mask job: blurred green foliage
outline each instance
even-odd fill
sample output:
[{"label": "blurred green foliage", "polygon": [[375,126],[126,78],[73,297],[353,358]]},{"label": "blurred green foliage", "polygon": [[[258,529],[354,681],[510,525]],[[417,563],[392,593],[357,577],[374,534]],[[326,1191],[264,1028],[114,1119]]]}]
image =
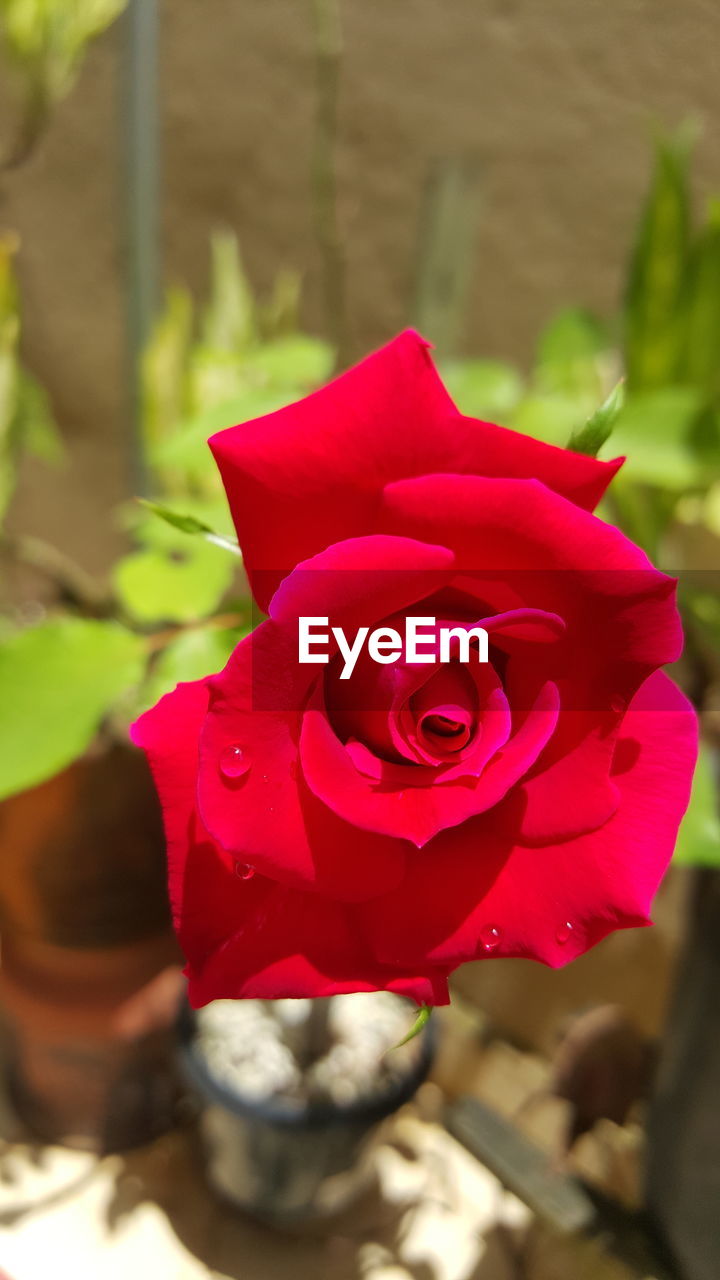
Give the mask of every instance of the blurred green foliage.
[{"label": "blurred green foliage", "polygon": [[298,281],[283,275],[266,305],[255,299],[242,266],[235,236],[220,231],[212,237],[210,297],[206,306],[197,316],[188,292],[172,289],[144,358],[142,371],[144,444],[152,499],[159,499],[163,522],[135,505],[127,514],[137,548],[115,566],[113,581],[121,605],[136,622],[190,622],[213,613],[229,588],[236,567],[226,548],[233,535],[232,524],[220,478],[206,441],[215,431],[266,413],[298,399],[329,376],[335,356],[326,343],[297,331]]},{"label": "blurred green foliage", "polygon": [[[186,290],[171,288],[143,361],[143,435],[152,499],[128,504],[119,515],[135,546],[114,565],[100,617],[86,618],[83,599],[32,627],[12,630],[0,649],[0,735],[13,766],[3,776],[3,795],[35,785],[84,752],[103,723],[125,732],[128,720],[182,680],[192,680],[221,668],[238,641],[251,628],[251,608],[245,581],[235,578],[241,563],[221,482],[206,440],[215,431],[296,400],[330,375],[335,357],[328,345],[299,331],[297,321],[299,281],[281,274],[268,301],[255,299],[244,271],[234,235],[218,232],[211,243],[212,267],[207,306],[198,310]],[[21,372],[16,360],[19,319],[15,285],[0,274],[0,351],[4,352],[2,310],[6,292],[12,376],[4,381],[16,389]],[[0,393],[0,422],[17,420],[16,400]],[[13,474],[10,467],[5,491],[11,495]],[[87,603],[91,612],[98,612],[97,599]],[[28,440],[17,427],[12,438]]]},{"label": "blurred green foliage", "polygon": [[0,645],[0,739],[3,743],[3,766],[0,777],[0,798],[31,786],[68,765],[88,747],[103,717],[128,687],[141,679],[143,667],[143,644],[141,638],[119,624],[65,616],[52,618],[39,626],[17,631]]},{"label": "blurred green foliage", "polygon": [[693,781],[693,788],[690,805],[680,829],[674,860],[679,863],[716,867],[720,865],[720,818],[718,814],[718,791],[720,784],[717,766],[717,754],[702,745]]},{"label": "blurred green foliage", "polygon": [[[599,512],[622,528],[662,567],[681,574],[679,592],[691,660],[700,658],[703,682],[720,690],[720,575],[707,572],[720,564],[720,199],[712,199],[699,225],[693,220],[690,184],[691,133],[684,127],[674,137],[658,139],[652,176],[629,262],[621,312],[608,323],[578,307],[558,314],[540,336],[531,373],[526,378],[511,364],[478,360],[449,363],[444,369],[447,383],[464,413],[500,421],[546,442],[609,458],[625,455],[627,459]],[[717,780],[711,780],[711,752],[705,748],[697,773],[690,810],[678,846],[681,860],[720,865]]]},{"label": "blurred green foliage", "polygon": [[26,158],[46,125],[51,110],[72,88],[87,45],[116,19],[126,6],[127,0],[0,0],[0,41],[6,59],[15,69],[24,96],[23,115],[17,139],[5,158],[5,166],[12,167]]},{"label": "blurred green foliage", "polygon": [[[676,516],[674,497],[707,493],[720,479],[720,200],[710,200],[706,217],[695,227],[691,216],[689,130],[683,129],[674,137],[660,139],[656,145],[655,166],[630,259],[621,313],[608,323],[581,308],[568,308],[555,317],[540,336],[529,377],[503,362],[475,360],[450,363],[443,369],[449,386],[464,413],[498,420],[555,445],[577,447],[609,457],[627,454],[627,462],[613,486],[613,516],[622,525],[633,519],[629,532],[661,559],[664,549],[659,535],[667,532]],[[622,377],[625,391],[605,406],[613,421],[596,417],[596,406],[608,397]],[[593,432],[587,433],[588,419],[593,419]]]},{"label": "blurred green foliage", "polygon": [[235,236],[218,231],[211,240],[211,290],[208,304],[199,318],[194,318],[192,302],[186,290],[173,289],[143,362],[145,446],[154,486],[165,495],[222,501],[222,486],[206,442],[210,435],[232,423],[258,417],[294,401],[328,378],[334,365],[334,352],[325,342],[298,331],[299,280],[286,274],[279,276],[271,300],[263,304],[254,299],[243,269]]},{"label": "blurred green foliage", "polygon": [[18,245],[17,239],[8,233],[0,237],[0,528],[15,487],[18,464],[24,451],[55,464],[63,459],[61,440],[54,423],[47,398],[40,385],[22,365],[19,350],[21,320],[19,295],[13,264]]}]

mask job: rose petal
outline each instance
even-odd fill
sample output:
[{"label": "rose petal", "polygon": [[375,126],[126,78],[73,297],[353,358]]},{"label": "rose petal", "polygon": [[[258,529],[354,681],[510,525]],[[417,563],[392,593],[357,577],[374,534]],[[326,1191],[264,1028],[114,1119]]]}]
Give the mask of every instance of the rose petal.
[{"label": "rose petal", "polygon": [[[269,612],[272,619],[297,634],[298,619],[302,617],[329,616],[329,626],[341,626],[351,641],[353,632],[362,626],[376,627],[386,617],[406,608],[442,587],[451,580],[454,567],[454,554],[441,544],[431,545],[402,537],[374,535],[349,539],[330,546],[312,558],[301,563],[280,584],[270,603]],[[337,644],[332,641],[332,650],[337,653]]]},{"label": "rose petal", "polygon": [[133,725],[132,739],[147,752],[163,807],[169,866],[169,881],[174,921],[187,961],[190,1001],[196,1008],[214,999],[331,995],[344,991],[388,989],[423,1003],[442,1004],[449,1001],[445,971],[430,966],[414,974],[377,962],[364,942],[351,907],[315,895],[294,891],[259,875],[244,879],[235,873],[234,864],[203,830],[195,804],[198,737],[209,705],[206,682],[180,685]]},{"label": "rose petal", "polygon": [[389,953],[409,965],[419,956],[436,964],[453,965],[489,954],[532,957],[554,967],[564,965],[614,929],[647,924],[652,900],[674,847],[678,826],[688,802],[697,742],[697,719],[689,702],[663,673],[656,673],[645,683],[625,717],[616,752],[614,778],[621,795],[617,811],[603,827],[577,839],[535,848],[517,846],[495,810],[464,826],[441,833],[413,857],[412,870],[403,886],[363,909],[368,938],[373,940],[379,960]]},{"label": "rose petal", "polygon": [[382,489],[389,481],[436,472],[538,478],[573,502],[594,508],[620,464],[599,461],[547,445],[515,432],[462,416],[456,411],[433,366],[426,341],[409,330],[316,393],[287,408],[213,435],[210,445],[221,472],[253,590],[260,606],[265,609],[277,584],[294,565],[339,540],[377,531],[376,511]]},{"label": "rose petal", "polygon": [[[435,785],[398,787],[398,771],[406,767],[394,765],[383,766],[381,780],[376,783],[361,775],[329,724],[320,685],[314,689],[303,718],[300,742],[300,760],[304,776],[312,793],[336,815],[357,831],[370,831],[408,841],[421,848],[441,830],[458,824],[498,803],[512,786],[533,764],[552,733],[557,720],[558,704],[555,687],[550,685],[541,690],[536,706],[528,713],[518,732],[477,779],[467,778],[447,782],[436,776]],[[407,774],[420,767],[407,765]]]},{"label": "rose petal", "polygon": [[[270,619],[239,644],[222,673],[210,679],[211,700],[200,734],[200,761],[198,779],[198,806],[204,826],[218,843],[257,870],[288,885],[324,893],[348,902],[385,891],[402,879],[406,849],[396,841],[380,838],[369,840],[363,833],[339,820],[305,788],[297,763],[302,708],[318,668],[297,665],[292,636]],[[249,769],[238,778],[223,774],[223,753],[235,746],[247,754]]]},{"label": "rose petal", "polygon": [[486,480],[473,477],[441,475],[396,483],[386,488],[384,528],[426,541],[436,540],[442,527],[444,544],[455,550],[460,580],[493,599],[497,610],[509,609],[508,596],[515,596],[514,606],[536,606],[558,615],[567,624],[565,638],[552,647],[552,679],[565,681],[574,709],[602,709],[614,694],[627,702],[652,671],[680,656],[683,635],[675,602],[676,581],[654,569],[644,553],[618,530],[531,480]]}]

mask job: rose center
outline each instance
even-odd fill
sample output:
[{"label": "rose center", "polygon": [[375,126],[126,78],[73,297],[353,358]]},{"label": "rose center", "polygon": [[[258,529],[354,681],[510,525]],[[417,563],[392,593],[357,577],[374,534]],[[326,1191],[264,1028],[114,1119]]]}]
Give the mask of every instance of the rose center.
[{"label": "rose center", "polygon": [[473,732],[472,716],[461,707],[445,706],[427,712],[420,717],[419,726],[421,738],[430,746],[447,751],[456,752],[461,750],[468,744]]},{"label": "rose center", "polygon": [[423,724],[425,731],[439,736],[450,738],[457,735],[467,728],[459,721],[450,719],[440,714],[432,714],[425,717]]}]

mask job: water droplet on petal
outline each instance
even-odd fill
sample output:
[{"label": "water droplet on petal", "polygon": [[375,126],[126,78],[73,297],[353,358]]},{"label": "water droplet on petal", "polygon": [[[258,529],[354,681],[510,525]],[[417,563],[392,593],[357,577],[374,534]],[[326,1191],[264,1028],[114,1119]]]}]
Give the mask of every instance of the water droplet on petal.
[{"label": "water droplet on petal", "polygon": [[246,754],[239,745],[234,744],[225,747],[221,753],[219,760],[219,769],[223,776],[230,779],[239,778],[249,771],[250,763]]},{"label": "water droplet on petal", "polygon": [[571,937],[574,931],[573,925],[570,922],[566,921],[556,930],[556,940],[559,945],[565,945]]},{"label": "water droplet on petal", "polygon": [[237,877],[243,880],[249,880],[255,875],[255,871],[253,867],[245,863],[243,863],[239,862],[235,862],[235,873]]},{"label": "water droplet on petal", "polygon": [[627,707],[626,700],[619,696],[613,696],[610,702],[610,706],[613,713],[620,714],[624,713]]},{"label": "water droplet on petal", "polygon": [[497,948],[501,940],[501,931],[499,927],[489,924],[482,927],[480,931],[480,940],[483,948],[486,953],[491,953]]}]

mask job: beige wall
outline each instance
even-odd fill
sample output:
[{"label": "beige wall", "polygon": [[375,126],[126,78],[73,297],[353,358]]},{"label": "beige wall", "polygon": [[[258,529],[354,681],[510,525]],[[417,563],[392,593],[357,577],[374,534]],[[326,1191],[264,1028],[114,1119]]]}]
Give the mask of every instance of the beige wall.
[{"label": "beige wall", "polygon": [[[648,138],[653,117],[669,125],[692,113],[706,125],[697,156],[698,193],[720,186],[720,77],[720,4],[708,0],[343,0],[346,41],[339,164],[342,222],[349,259],[349,299],[355,351],[385,339],[408,319],[421,188],[434,157],[473,153],[482,164],[484,193],[466,344],[471,351],[528,358],[537,328],[554,308],[570,299],[608,310],[618,294],[621,265],[648,168]],[[57,113],[49,135],[27,168],[3,186],[0,216],[23,234],[21,273],[26,302],[28,360],[52,392],[72,450],[73,468],[65,477],[27,474],[18,515],[25,528],[57,538],[92,566],[100,565],[110,545],[108,508],[126,489],[119,390],[122,371],[121,180],[118,171],[117,70],[118,30],[94,46],[73,96]],[[308,186],[313,90],[308,0],[166,0],[162,8],[162,81],[164,164],[164,251],[167,274],[203,287],[208,232],[220,222],[239,230],[251,276],[264,286],[280,264],[307,268],[306,320],[320,324],[318,266],[312,238]]]}]

